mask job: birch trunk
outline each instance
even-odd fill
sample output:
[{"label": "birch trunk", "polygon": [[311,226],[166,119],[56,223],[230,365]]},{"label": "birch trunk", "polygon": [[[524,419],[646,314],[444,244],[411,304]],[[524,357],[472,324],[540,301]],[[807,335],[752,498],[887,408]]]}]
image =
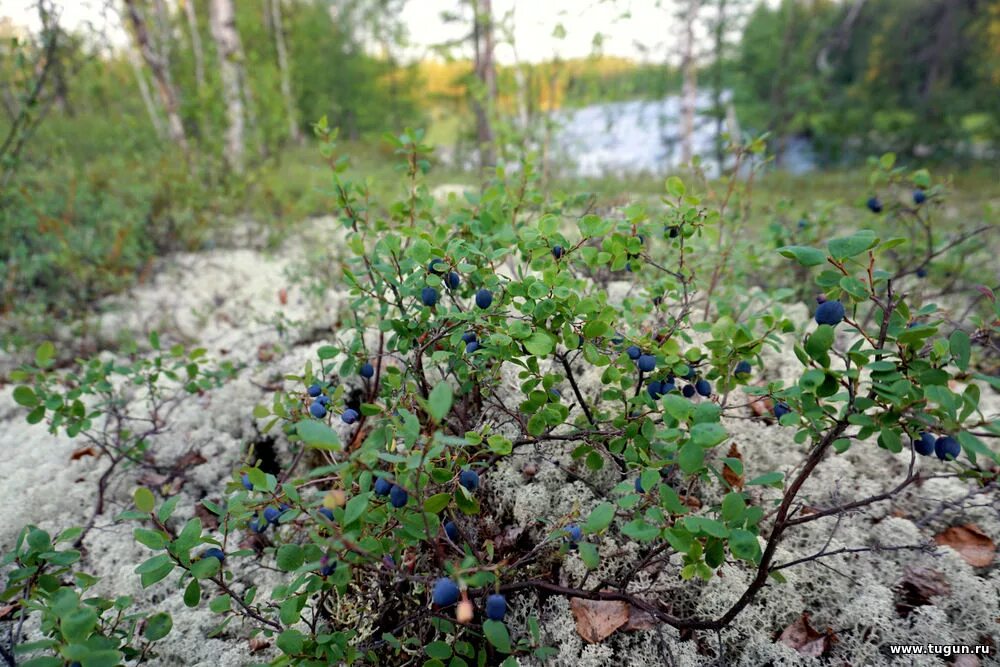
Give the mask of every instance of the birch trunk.
[{"label": "birch trunk", "polygon": [[170,140],[179,145],[187,154],[188,144],[186,133],[179,112],[179,97],[167,70],[166,64],[151,43],[149,31],[145,20],[137,4],[137,0],[124,0],[126,11],[136,45],[143,60],[151,72],[167,119],[167,130]]},{"label": "birch trunk", "polygon": [[181,0],[185,13],[188,25],[194,58],[196,83],[199,93],[204,89],[205,83],[205,75],[204,54],[199,30],[195,5],[195,0]]},{"label": "birch trunk", "polygon": [[687,0],[687,4],[684,19],[684,35],[682,61],[682,70],[683,82],[681,108],[682,123],[681,150],[683,164],[689,165],[693,157],[693,141],[696,105],[697,92],[696,67],[694,36],[694,27],[700,6],[700,0]]},{"label": "birch trunk", "polygon": [[492,14],[492,0],[474,0],[474,28],[473,35],[475,54],[475,73],[484,91],[482,96],[474,100],[474,109],[477,121],[477,139],[479,146],[481,168],[486,169],[495,163],[494,134],[491,121],[497,92],[496,73],[494,62],[494,44]]},{"label": "birch trunk", "polygon": [[295,100],[292,93],[290,64],[284,31],[282,17],[281,0],[269,0],[272,22],[275,34],[276,46],[279,66],[281,91],[285,104],[289,135],[290,139],[296,143],[300,143],[302,138],[298,122]]},{"label": "birch trunk", "polygon": [[167,132],[152,96],[142,65],[141,57],[134,48],[128,48],[127,51],[129,63],[132,67],[137,83],[143,103],[155,132],[160,139],[166,138]]},{"label": "birch trunk", "polygon": [[211,0],[210,11],[210,24],[212,36],[218,52],[223,95],[227,114],[227,127],[225,135],[225,161],[238,173],[242,173],[245,166],[245,116],[241,69],[242,65],[240,58],[242,51],[238,33],[236,29],[234,7],[231,0]]}]

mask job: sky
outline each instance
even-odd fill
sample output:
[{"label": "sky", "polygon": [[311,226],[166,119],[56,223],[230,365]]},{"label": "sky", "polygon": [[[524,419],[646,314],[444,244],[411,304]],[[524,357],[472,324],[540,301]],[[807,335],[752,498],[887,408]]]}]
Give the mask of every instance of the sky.
[{"label": "sky", "polygon": [[[498,21],[509,15],[513,17],[513,35],[517,59],[523,62],[537,62],[558,56],[562,58],[585,57],[594,53],[594,38],[599,32],[602,38],[601,54],[661,62],[675,52],[680,29],[673,0],[493,0],[494,15]],[[443,11],[454,10],[458,4],[456,0],[408,0],[401,17],[408,27],[411,45],[409,55],[417,58],[428,53],[430,47],[458,36],[465,27],[446,23],[441,16]],[[91,23],[105,31],[112,44],[121,45],[126,40],[115,15],[106,11],[107,0],[58,0],[64,24],[73,28]],[[18,24],[36,28],[38,21],[33,0],[0,0],[0,16],[8,16]],[[498,44],[496,55],[498,61],[508,65],[515,60],[514,50],[507,44]],[[559,40],[553,36],[559,24],[564,28],[565,37]]]}]

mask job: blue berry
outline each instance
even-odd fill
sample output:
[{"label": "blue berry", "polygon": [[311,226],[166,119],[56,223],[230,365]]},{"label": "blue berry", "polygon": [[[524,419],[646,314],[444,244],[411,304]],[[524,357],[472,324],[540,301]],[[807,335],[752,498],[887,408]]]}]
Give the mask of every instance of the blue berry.
[{"label": "blue berry", "polygon": [[264,509],[264,518],[268,523],[273,524],[278,523],[279,520],[282,514],[282,512],[279,508],[271,506]]},{"label": "blue berry", "polygon": [[477,334],[473,331],[468,331],[462,335],[462,341],[467,344],[477,340]]},{"label": "blue berry", "polygon": [[669,226],[665,228],[665,232],[669,238],[676,238],[679,234],[680,230],[679,226]]},{"label": "blue berry", "polygon": [[880,213],[883,209],[882,204],[878,198],[873,196],[867,200],[866,204],[870,211],[874,213]]},{"label": "blue berry", "polygon": [[[428,271],[436,275],[441,275],[444,271],[446,264],[444,260],[440,258],[434,258],[429,262],[428,267]],[[438,268],[438,265],[441,265],[441,268]]]},{"label": "blue berry", "polygon": [[562,247],[558,245],[552,247],[552,254],[557,261],[563,256],[564,251]]},{"label": "blue berry", "polygon": [[569,524],[565,529],[568,539],[574,544],[578,542],[582,539],[582,529],[578,525],[574,524]]},{"label": "blue berry", "polygon": [[309,396],[314,398],[318,396],[322,393],[322,387],[318,384],[314,384],[308,387],[308,392]]},{"label": "blue berry", "polygon": [[695,395],[696,391],[694,385],[688,384],[683,387],[682,392],[683,396],[687,398],[691,398]]},{"label": "blue berry", "polygon": [[496,621],[502,621],[506,613],[507,605],[505,597],[501,594],[493,594],[487,597],[485,607],[487,617],[491,620]]},{"label": "blue berry", "polygon": [[750,363],[745,360],[741,360],[737,365],[735,369],[734,374],[738,376],[743,375],[748,375],[752,372],[752,367]]},{"label": "blue berry", "polygon": [[549,389],[549,393],[551,397],[552,397],[557,401],[561,398],[561,394],[560,390],[554,387]]},{"label": "blue berry", "polygon": [[925,278],[928,274],[927,268],[923,266],[921,266],[915,272],[917,277],[921,278]]},{"label": "blue berry", "polygon": [[785,415],[791,413],[791,408],[787,404],[783,402],[779,402],[774,405],[773,411],[776,417],[779,419]]},{"label": "blue berry", "polygon": [[932,434],[925,432],[921,432],[919,438],[913,440],[913,445],[916,452],[921,455],[928,456],[935,452],[935,439]]},{"label": "blue berry", "polygon": [[696,381],[695,388],[698,394],[704,397],[709,397],[712,392],[712,388],[710,383],[703,378]]},{"label": "blue berry", "polygon": [[342,421],[347,424],[352,424],[356,422],[359,417],[359,413],[355,410],[351,408],[347,408],[340,417]]},{"label": "blue berry", "polygon": [[325,417],[327,413],[326,407],[319,401],[315,401],[310,405],[309,410],[310,414],[317,419],[321,419]]},{"label": "blue berry", "polygon": [[205,550],[201,555],[201,559],[210,558],[216,558],[221,564],[225,559],[225,554],[220,548],[212,547]]},{"label": "blue berry", "polygon": [[696,372],[693,366],[687,366],[688,369],[686,373],[683,377],[683,379],[690,380],[694,380],[696,376]]},{"label": "blue berry", "polygon": [[647,393],[654,401],[658,399],[663,393],[663,383],[657,380],[653,380],[648,383],[647,388]]},{"label": "blue berry", "polygon": [[244,473],[241,477],[241,482],[244,488],[248,490],[253,490],[253,484],[250,479],[248,474]]},{"label": "blue berry", "polygon": [[423,287],[421,294],[421,299],[424,305],[431,307],[437,303],[438,299],[438,294],[437,290],[431,287]]},{"label": "blue berry", "polygon": [[935,443],[935,452],[938,458],[942,460],[953,460],[957,458],[961,452],[961,446],[955,439],[950,436],[942,436],[937,439]]},{"label": "blue berry", "polygon": [[640,371],[645,372],[650,372],[654,370],[656,366],[656,358],[652,355],[643,355],[639,357],[637,364]]},{"label": "blue berry", "polygon": [[808,223],[805,219],[800,219],[797,224],[799,229],[804,229],[806,228]]},{"label": "blue berry", "polygon": [[913,200],[916,205],[920,205],[926,201],[926,193],[922,189],[918,189],[913,191],[912,196],[913,196]]},{"label": "blue berry", "polygon": [[480,481],[478,473],[472,470],[461,470],[459,477],[459,484],[470,491],[474,491],[479,488]]},{"label": "blue berry", "polygon": [[480,348],[478,341],[472,341],[467,344],[465,350],[468,355],[474,352]]},{"label": "blue berry", "polygon": [[482,288],[476,293],[475,300],[477,306],[482,309],[487,309],[492,303],[493,299],[493,295],[488,289]]},{"label": "blue berry", "polygon": [[460,284],[461,280],[458,272],[450,271],[447,276],[445,282],[448,288],[452,290],[456,289]]},{"label": "blue berry", "polygon": [[434,583],[432,594],[432,600],[435,605],[442,607],[446,607],[456,603],[459,599],[460,591],[458,586],[455,582],[448,578],[440,578]]},{"label": "blue berry", "polygon": [[815,321],[820,325],[825,324],[834,326],[840,323],[845,317],[845,309],[841,301],[837,300],[822,302],[818,307],[815,314]]},{"label": "blue berry", "polygon": [[264,533],[270,524],[266,520],[259,517],[255,517],[249,521],[248,528],[252,531],[259,534]]},{"label": "blue berry", "polygon": [[322,396],[317,397],[316,402],[320,404],[325,407],[328,406],[330,400],[328,396],[324,395],[320,395]]},{"label": "blue berry", "polygon": [[384,497],[388,495],[393,487],[394,486],[392,482],[385,478],[380,477],[375,480],[374,487],[374,491],[377,496]]},{"label": "blue berry", "polygon": [[359,373],[362,377],[367,378],[372,378],[374,375],[374,368],[372,364],[366,361],[361,367]]},{"label": "blue berry", "polygon": [[389,493],[390,502],[394,508],[403,508],[408,502],[408,493],[401,487],[397,485],[393,485]]},{"label": "blue berry", "polygon": [[676,391],[676,387],[673,381],[663,381],[661,384],[661,394],[665,395],[674,391]]},{"label": "blue berry", "polygon": [[641,350],[638,346],[632,345],[626,349],[626,353],[630,359],[635,360],[639,359],[642,354]]},{"label": "blue berry", "polygon": [[634,488],[636,492],[641,493],[645,493],[644,489],[641,482],[641,477],[637,477],[634,482]]},{"label": "blue berry", "polygon": [[337,563],[335,560],[331,561],[328,555],[321,558],[320,576],[327,577],[331,575],[336,571]]},{"label": "blue berry", "polygon": [[443,526],[446,534],[452,542],[458,543],[460,539],[460,532],[457,526],[454,522],[449,520]]},{"label": "blue berry", "polygon": [[319,514],[321,515],[331,522],[334,521],[334,517],[333,512],[330,508],[324,507],[319,509]]}]

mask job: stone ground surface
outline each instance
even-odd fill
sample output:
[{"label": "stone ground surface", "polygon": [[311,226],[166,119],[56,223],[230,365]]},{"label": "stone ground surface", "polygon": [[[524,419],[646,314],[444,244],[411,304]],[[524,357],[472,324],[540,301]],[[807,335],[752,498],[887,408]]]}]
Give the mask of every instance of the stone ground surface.
[{"label": "stone ground surface", "polygon": [[[771,586],[720,638],[683,639],[670,627],[613,636],[601,644],[586,644],[577,634],[567,600],[552,597],[540,610],[545,643],[560,649],[552,664],[580,666],[657,664],[706,665],[705,650],[715,651],[721,641],[727,666],[820,664],[773,640],[805,611],[817,629],[833,628],[838,638],[831,651],[834,665],[946,664],[939,656],[890,660],[883,652],[887,643],[1000,644],[1000,567],[973,568],[948,547],[933,555],[904,551],[842,555],[786,570],[788,584]],[[110,302],[101,326],[110,336],[123,327],[140,334],[156,328],[205,346],[211,356],[249,364],[234,381],[179,408],[169,431],[151,443],[159,461],[171,461],[196,448],[208,462],[190,469],[176,516],[190,516],[195,501],[219,496],[258,430],[250,410],[271,396],[264,387],[285,372],[299,371],[318,345],[332,338],[338,312],[347,296],[333,291],[320,302],[290,282],[289,273],[303,255],[291,250],[271,256],[247,249],[172,257],[152,282]],[[102,462],[91,457],[70,459],[78,443],[49,435],[44,428],[28,426],[8,387],[0,388],[0,447],[5,463],[0,485],[7,521],[0,522],[0,549],[7,551],[24,523],[55,530],[82,523],[87,517]],[[132,526],[112,524],[111,517],[129,505],[136,478],[128,472],[112,490],[110,507],[88,539],[84,569],[100,576],[99,593],[132,593],[144,604],[168,611],[174,616],[174,632],[163,642],[153,665],[237,666],[274,657],[267,651],[252,656],[237,624],[218,640],[203,636],[218,618],[205,609],[187,610],[171,577],[143,592],[133,569],[149,552],[131,539]],[[829,541],[829,548],[916,544],[952,525],[972,523],[1000,543],[1000,501],[983,495],[959,504],[972,487],[952,477],[929,480],[892,503],[881,503],[859,514],[812,523],[791,535],[779,550],[779,562],[813,554]],[[525,458],[513,457],[484,477],[484,492],[507,520],[537,530],[535,521],[586,512],[599,501],[591,487],[569,479],[559,466],[576,469],[567,449],[527,453],[539,470],[530,482],[519,473]],[[801,500],[816,507],[887,490],[905,474],[908,457],[886,453],[871,442],[857,442],[846,454],[828,459],[802,491]],[[721,613],[738,596],[749,577],[743,568],[725,565],[721,576],[700,587],[681,586],[675,561],[659,572],[641,574],[632,584],[634,593],[655,592],[708,615]],[[803,447],[792,442],[792,430],[741,417],[726,423],[744,458],[748,478],[772,469],[791,471],[803,458]],[[900,619],[894,607],[899,582],[907,565],[920,565],[940,571],[952,591]],[[788,346],[764,353],[765,379],[792,378],[798,364]],[[598,545],[603,557],[599,575],[615,575],[629,557],[610,536]],[[526,632],[526,614],[540,611],[531,597],[510,599],[509,626],[514,636]],[[593,583],[576,554],[569,554],[562,575],[565,584]],[[281,320],[310,322],[309,341],[301,345],[278,325]],[[983,388],[984,411],[989,415],[1000,413],[1000,396]],[[253,579],[264,591],[277,582],[272,572],[261,568]],[[617,482],[604,473],[590,474],[589,482],[606,491]],[[584,372],[581,383],[584,393],[596,394],[598,375]],[[257,360],[260,346],[275,346],[275,358],[266,366]],[[925,458],[917,463],[925,470],[943,472],[945,467]],[[775,498],[777,491],[754,491],[761,503]],[[629,289],[622,282],[609,287],[612,299]],[[321,229],[334,223],[320,219],[312,223]],[[514,377],[503,391],[514,391]],[[989,657],[978,664],[1000,664]],[[278,457],[288,454],[279,442]],[[286,304],[278,297],[287,288]]]}]

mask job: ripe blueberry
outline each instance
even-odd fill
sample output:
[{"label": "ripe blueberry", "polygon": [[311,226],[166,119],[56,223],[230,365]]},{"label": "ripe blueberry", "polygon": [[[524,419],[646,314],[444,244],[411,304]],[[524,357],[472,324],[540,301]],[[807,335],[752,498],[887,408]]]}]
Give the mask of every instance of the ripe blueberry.
[{"label": "ripe blueberry", "polygon": [[562,247],[558,245],[552,247],[552,254],[556,260],[560,259],[563,255],[564,251]]},{"label": "ripe blueberry", "polygon": [[505,597],[501,594],[493,594],[487,597],[485,607],[487,617],[491,620],[498,621],[502,621],[506,613],[507,605]]},{"label": "ripe blueberry", "polygon": [[374,487],[374,491],[377,496],[383,497],[388,495],[393,487],[393,483],[387,479],[382,477],[380,477],[375,480]]},{"label": "ripe blueberry", "polygon": [[752,370],[751,364],[745,360],[741,360],[737,365],[734,372],[737,376],[750,374]]},{"label": "ripe blueberry", "polygon": [[926,193],[921,189],[915,189],[912,194],[914,203],[918,206],[926,201]]},{"label": "ripe blueberry", "polygon": [[460,284],[461,280],[458,272],[450,271],[445,281],[448,288],[452,290],[456,289]]},{"label": "ripe blueberry", "polygon": [[320,576],[327,577],[331,575],[335,572],[338,562],[330,560],[329,556],[324,555],[320,561],[321,565],[320,572]]},{"label": "ripe blueberry", "polygon": [[926,277],[928,274],[927,268],[923,266],[922,266],[917,269],[915,273],[917,277],[922,278]]},{"label": "ripe blueberry", "polygon": [[652,302],[654,306],[659,306],[662,302],[662,296],[657,296],[653,297]]},{"label": "ripe blueberry", "polygon": [[880,213],[883,209],[882,204],[878,198],[873,196],[867,200],[866,204],[870,211],[874,213]]},{"label": "ripe blueberry", "polygon": [[641,481],[641,477],[637,477],[634,482],[634,488],[636,492],[641,493],[645,493]]},{"label": "ripe blueberry", "polygon": [[454,522],[449,520],[444,523],[444,529],[446,534],[451,541],[457,543],[460,539],[461,535],[459,530],[457,526]]},{"label": "ripe blueberry", "polygon": [[438,294],[437,290],[431,287],[423,287],[421,294],[421,299],[425,306],[434,306],[438,300]]},{"label": "ripe blueberry", "polygon": [[961,446],[955,439],[950,436],[942,436],[937,439],[935,443],[935,452],[938,458],[942,460],[953,460],[957,458],[961,452]]},{"label": "ripe blueberry", "polygon": [[626,353],[630,359],[634,360],[638,360],[642,354],[641,350],[638,346],[632,345],[626,349]]},{"label": "ripe blueberry", "polygon": [[652,355],[643,355],[638,358],[637,364],[640,371],[645,372],[650,372],[654,370],[656,366],[656,358]]},{"label": "ripe blueberry", "polygon": [[328,396],[324,395],[320,395],[322,396],[317,397],[316,402],[325,407],[328,405],[330,400]]},{"label": "ripe blueberry", "polygon": [[282,512],[279,508],[271,506],[264,509],[264,519],[269,523],[274,524],[278,522],[282,514]]},{"label": "ripe blueberry", "polygon": [[665,395],[671,392],[676,391],[676,386],[672,380],[671,380],[661,382],[661,394]]},{"label": "ripe blueberry", "polygon": [[921,455],[928,456],[935,452],[935,439],[932,434],[925,432],[921,432],[919,438],[913,440],[913,445],[916,452]]},{"label": "ripe blueberry", "polygon": [[401,487],[394,484],[389,493],[390,499],[390,503],[396,508],[402,508],[408,503],[408,493]]},{"label": "ripe blueberry", "polygon": [[[439,258],[433,258],[428,265],[428,271],[436,275],[441,275],[444,271],[446,264],[443,259]],[[440,269],[437,265],[441,265]]]},{"label": "ripe blueberry", "polygon": [[571,543],[575,543],[579,542],[582,538],[582,529],[578,525],[574,524],[569,524],[565,529],[568,538]]},{"label": "ripe blueberry", "polygon": [[653,380],[648,383],[647,388],[647,393],[653,400],[657,400],[659,397],[663,395],[663,383],[657,380]]},{"label": "ripe blueberry", "polygon": [[799,229],[804,229],[806,228],[808,223],[805,219],[800,219],[797,224]]},{"label": "ripe blueberry", "polygon": [[434,583],[432,594],[432,600],[435,605],[442,607],[450,606],[458,601],[460,593],[458,585],[449,578],[440,578]]},{"label": "ripe blueberry", "polygon": [[331,522],[334,521],[334,517],[333,513],[331,509],[326,507],[321,507],[319,510],[319,514],[321,515]]},{"label": "ripe blueberry", "polygon": [[359,417],[359,413],[355,410],[351,408],[347,408],[340,417],[342,421],[347,424],[352,424],[356,422]]},{"label": "ripe blueberry", "polygon": [[784,402],[779,402],[774,405],[773,411],[776,417],[779,419],[785,415],[790,413],[791,411],[790,407]]},{"label": "ripe blueberry", "polygon": [[665,230],[669,238],[676,238],[678,235],[680,230],[679,226],[669,226],[665,228]]},{"label": "ripe blueberry", "polygon": [[259,534],[265,532],[267,528],[270,524],[264,519],[259,517],[255,517],[248,522],[248,528],[252,531]]},{"label": "ripe blueberry", "polygon": [[327,413],[325,406],[319,401],[315,401],[310,405],[309,410],[311,415],[317,419],[321,419],[325,417]]},{"label": "ripe blueberry", "polygon": [[845,317],[845,309],[842,303],[838,299],[820,304],[817,309],[815,315],[815,321],[819,324],[825,324],[834,326],[840,323]]},{"label": "ripe blueberry", "polygon": [[241,478],[241,482],[244,488],[248,490],[253,490],[253,484],[250,479],[248,474],[244,473]]},{"label": "ripe blueberry", "polygon": [[475,491],[479,486],[480,481],[478,473],[473,470],[461,470],[459,477],[459,484],[470,491]]},{"label": "ripe blueberry", "polygon": [[313,384],[308,388],[308,392],[309,396],[314,397],[318,397],[322,392],[322,387],[318,384]]},{"label": "ripe blueberry", "polygon": [[488,289],[482,288],[476,293],[475,300],[477,306],[482,309],[487,309],[492,303],[493,299],[493,295]]},{"label": "ripe blueberry", "polygon": [[703,378],[696,381],[695,388],[698,394],[704,397],[710,396],[712,391],[711,384]]},{"label": "ripe blueberry", "polygon": [[362,377],[367,378],[372,378],[374,374],[374,368],[372,364],[366,361],[361,367],[359,372]]},{"label": "ripe blueberry", "polygon": [[469,343],[477,340],[477,334],[473,331],[468,331],[462,335],[462,341],[468,344]]},{"label": "ripe blueberry", "polygon": [[694,385],[688,384],[683,387],[682,393],[685,398],[691,398],[695,395],[696,391]]},{"label": "ripe blueberry", "polygon": [[225,554],[220,548],[212,547],[205,550],[201,555],[201,559],[210,558],[214,558],[218,559],[221,564],[225,559]]},{"label": "ripe blueberry", "polygon": [[683,379],[690,380],[694,380],[696,376],[696,372],[693,366],[687,366],[688,369],[686,373],[683,377]]},{"label": "ripe blueberry", "polygon": [[479,343],[476,341],[471,341],[466,346],[466,354],[470,354],[476,351],[479,347]]}]

